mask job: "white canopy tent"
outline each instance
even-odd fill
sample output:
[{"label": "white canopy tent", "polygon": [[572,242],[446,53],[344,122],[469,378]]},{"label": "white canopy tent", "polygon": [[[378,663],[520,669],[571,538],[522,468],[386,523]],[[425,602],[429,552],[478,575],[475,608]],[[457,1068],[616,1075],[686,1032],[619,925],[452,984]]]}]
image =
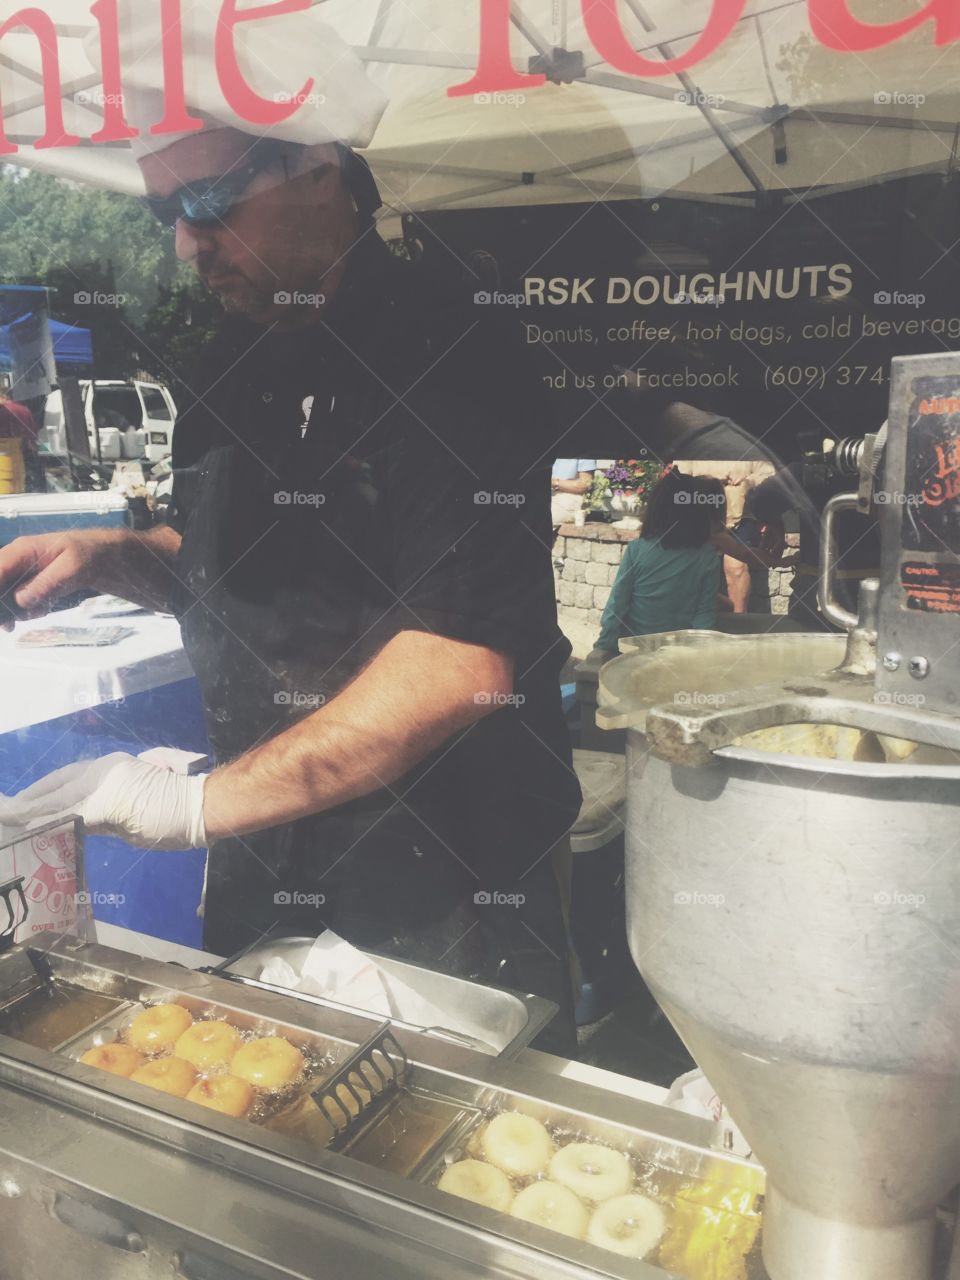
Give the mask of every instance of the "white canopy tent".
[{"label": "white canopy tent", "polygon": [[[668,191],[674,196],[749,203],[774,192],[787,201],[905,174],[953,171],[960,134],[960,43],[937,49],[930,23],[893,45],[869,54],[838,54],[817,45],[809,30],[805,0],[747,0],[743,16],[722,48],[687,75],[642,80],[615,72],[601,61],[584,33],[579,0],[512,0],[512,53],[517,70],[542,69],[559,81],[525,93],[450,99],[446,89],[470,78],[478,57],[480,0],[318,0],[325,20],[361,57],[371,78],[389,95],[389,105],[367,152],[391,213],[654,197]],[[11,162],[126,192],[140,192],[139,172],[126,144],[32,150],[45,127],[38,41],[30,31],[12,30],[0,41],[0,87],[8,136],[23,148]],[[95,25],[81,0],[41,0],[58,27],[66,125],[85,139],[100,126],[99,81],[82,43]],[[620,0],[620,18],[634,48],[653,59],[676,56],[695,40],[712,10],[709,0],[676,0]],[[861,20],[890,21],[911,11],[905,0],[874,0],[857,8]]]}]

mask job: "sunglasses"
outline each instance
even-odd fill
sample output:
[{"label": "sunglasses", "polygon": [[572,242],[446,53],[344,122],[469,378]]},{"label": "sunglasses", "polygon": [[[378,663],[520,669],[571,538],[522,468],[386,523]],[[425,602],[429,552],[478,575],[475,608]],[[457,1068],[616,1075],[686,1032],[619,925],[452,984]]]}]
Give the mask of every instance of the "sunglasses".
[{"label": "sunglasses", "polygon": [[238,204],[242,203],[253,179],[280,159],[284,160],[285,180],[289,179],[289,164],[303,148],[298,144],[267,144],[252,149],[250,163],[214,178],[200,179],[182,186],[168,196],[145,196],[140,201],[162,225],[172,228],[181,220],[194,227],[208,227],[224,223]]}]

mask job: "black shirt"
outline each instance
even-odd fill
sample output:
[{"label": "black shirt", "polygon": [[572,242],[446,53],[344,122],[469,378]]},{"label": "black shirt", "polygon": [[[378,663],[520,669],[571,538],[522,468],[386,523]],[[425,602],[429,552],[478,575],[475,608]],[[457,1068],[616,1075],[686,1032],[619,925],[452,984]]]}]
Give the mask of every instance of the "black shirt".
[{"label": "black shirt", "polygon": [[[369,235],[355,247],[340,291],[319,324],[293,334],[266,331],[231,318],[206,354],[199,396],[176,423],[171,524],[184,535],[178,564],[184,590],[178,608],[186,646],[202,688],[217,761],[233,759],[333,698],[392,637],[404,630],[425,631],[513,654],[516,698],[465,731],[392,786],[312,818],[212,849],[206,935],[210,948],[229,952],[272,925],[316,933],[327,923],[361,945],[415,955],[418,937],[433,958],[471,923],[475,895],[539,884],[546,949],[563,955],[558,912],[545,876],[548,852],[571,826],[581,802],[561,709],[558,676],[571,648],[557,627],[552,570],[549,472],[554,448],[544,435],[542,391],[490,326],[488,309],[476,309],[428,288],[416,269],[393,258],[379,240]],[[324,897],[299,913],[275,895]],[[476,915],[488,936],[495,916],[482,901]],[[314,400],[305,434],[304,399]]]}]

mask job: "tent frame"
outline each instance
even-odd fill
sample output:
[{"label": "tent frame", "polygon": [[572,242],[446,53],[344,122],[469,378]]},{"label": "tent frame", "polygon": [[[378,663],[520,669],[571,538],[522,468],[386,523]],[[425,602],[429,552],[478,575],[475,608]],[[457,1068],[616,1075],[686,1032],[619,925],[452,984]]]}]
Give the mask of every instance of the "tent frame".
[{"label": "tent frame", "polygon": [[[744,152],[737,133],[745,127],[768,126],[774,135],[774,163],[786,160],[788,122],[901,130],[923,129],[951,137],[950,157],[944,167],[948,174],[954,170],[959,123],[892,115],[876,117],[833,109],[792,108],[779,102],[767,108],[730,99],[713,104],[689,72],[679,72],[666,83],[631,77],[605,68],[601,58],[566,49],[571,0],[556,0],[555,29],[551,36],[536,26],[525,7],[526,0],[510,0],[510,22],[532,50],[526,60],[514,58],[516,70],[544,74],[554,83],[581,83],[619,92],[681,102],[702,117],[703,129],[683,136],[684,144],[716,137],[745,178],[749,192],[698,198],[756,204],[789,203],[836,189],[833,185],[802,192],[787,190],[772,192]],[[641,153],[627,150],[531,173],[438,164],[430,170],[439,176],[477,178],[477,185],[456,195],[425,202],[419,209],[462,206],[472,199],[506,193],[521,187],[545,184],[583,188],[585,195],[609,199],[642,198],[648,194],[638,186],[617,182],[612,189],[593,190],[588,175],[603,165],[666,148],[673,143],[654,143]],[[448,50],[442,52],[388,47],[381,42],[391,14],[404,0],[380,0],[366,43],[353,49],[362,62],[446,68],[467,74],[477,66],[474,55]],[[637,28],[631,39],[638,54],[657,53],[666,60],[676,56],[674,45],[698,37],[703,26],[674,17],[669,28],[657,28],[641,0],[623,0]],[[38,86],[38,91],[3,105],[10,141],[28,146],[33,138],[16,133],[16,118],[44,105],[41,74],[17,58],[0,50],[0,64]],[[748,0],[737,24],[753,23],[765,65],[768,65],[762,18],[807,2],[803,0]],[[97,73],[86,73],[64,82],[61,96],[70,97],[101,83]],[[69,23],[57,23],[56,30],[59,39],[83,39],[89,29]],[[74,102],[77,108],[90,115],[95,130],[102,123],[96,107]],[[418,168],[413,162],[389,161],[390,169]],[[125,144],[94,144],[85,139],[80,148],[121,147]],[[941,171],[939,166],[923,165],[916,172]],[[25,156],[12,162],[30,164]],[[311,0],[315,6],[327,0]]]}]

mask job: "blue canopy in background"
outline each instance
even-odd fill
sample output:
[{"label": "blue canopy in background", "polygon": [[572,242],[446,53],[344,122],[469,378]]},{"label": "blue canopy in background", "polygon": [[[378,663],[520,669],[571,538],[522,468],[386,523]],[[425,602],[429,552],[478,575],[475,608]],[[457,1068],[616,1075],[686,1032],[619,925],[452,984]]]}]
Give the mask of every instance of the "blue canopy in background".
[{"label": "blue canopy in background", "polygon": [[66,324],[51,319],[49,323],[57,369],[61,373],[68,373],[91,368],[93,364],[93,348],[91,331],[79,327]]},{"label": "blue canopy in background", "polygon": [[[58,373],[71,374],[89,370],[93,364],[92,333],[88,330],[50,319],[49,328]],[[12,367],[12,356],[10,338],[11,325],[0,325],[0,371],[10,371]]]},{"label": "blue canopy in background", "polygon": [[28,325],[38,314],[48,328],[57,370],[60,374],[77,374],[91,369],[93,364],[92,332],[77,326],[61,323],[48,317],[48,290],[42,286],[18,286],[2,285],[0,289],[0,372],[13,372],[14,359],[11,341],[11,330],[20,325]]}]

